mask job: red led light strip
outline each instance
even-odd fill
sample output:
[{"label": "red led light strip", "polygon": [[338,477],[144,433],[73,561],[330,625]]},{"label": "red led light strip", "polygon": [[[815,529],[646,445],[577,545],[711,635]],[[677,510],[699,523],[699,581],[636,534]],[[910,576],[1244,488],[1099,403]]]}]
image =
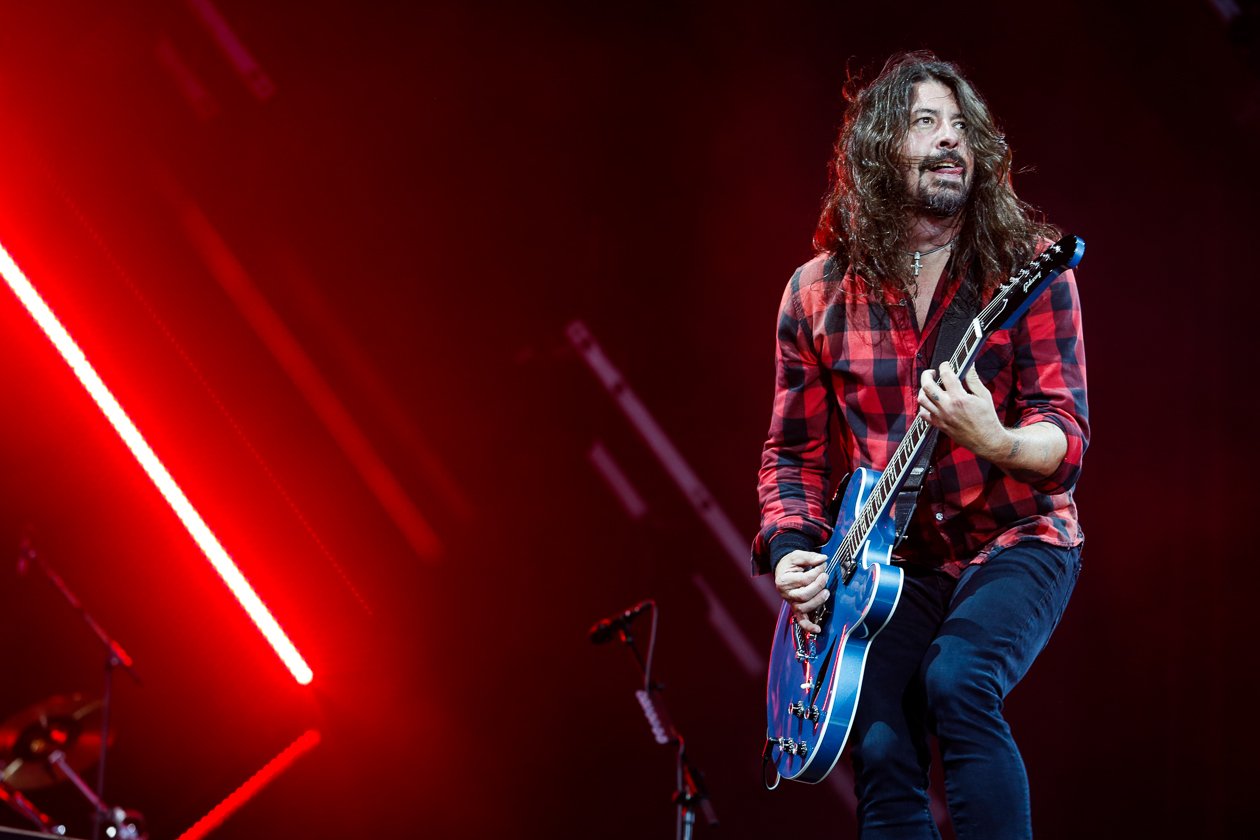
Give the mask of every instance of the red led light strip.
[{"label": "red led light strip", "polygon": [[200,840],[222,825],[232,814],[256,795],[269,783],[290,766],[302,755],[314,748],[321,740],[320,732],[312,729],[307,731],[261,768],[252,776],[179,836],[176,840]]},{"label": "red led light strip", "polygon": [[299,684],[307,685],[312,681],[312,671],[265,605],[171,476],[91,365],[82,351],[4,248],[0,244],[0,274],[57,349],[158,489],[238,601]]}]

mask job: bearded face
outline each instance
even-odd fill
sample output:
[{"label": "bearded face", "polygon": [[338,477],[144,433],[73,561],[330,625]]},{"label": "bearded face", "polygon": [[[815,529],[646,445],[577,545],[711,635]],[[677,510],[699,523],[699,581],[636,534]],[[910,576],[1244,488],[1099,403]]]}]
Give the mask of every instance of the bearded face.
[{"label": "bearded face", "polygon": [[917,83],[914,88],[910,110],[910,122],[902,147],[907,192],[920,212],[940,218],[953,217],[965,207],[970,190],[974,160],[967,141],[967,126],[953,92],[941,82],[930,80]]}]

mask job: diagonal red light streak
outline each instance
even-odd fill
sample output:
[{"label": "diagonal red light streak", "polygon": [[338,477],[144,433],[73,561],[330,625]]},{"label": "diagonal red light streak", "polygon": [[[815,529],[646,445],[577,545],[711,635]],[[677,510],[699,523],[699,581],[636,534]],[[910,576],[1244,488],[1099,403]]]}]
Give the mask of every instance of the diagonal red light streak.
[{"label": "diagonal red light streak", "polygon": [[176,840],[200,840],[222,825],[232,814],[251,799],[299,758],[319,744],[321,737],[317,730],[308,730],[261,768],[179,836]]},{"label": "diagonal red light streak", "polygon": [[442,546],[433,527],[416,507],[396,475],[379,453],[297,339],[254,284],[245,268],[201,209],[181,194],[168,179],[163,186],[179,210],[181,220],[190,240],[200,253],[212,275],[232,300],[314,411],[419,557],[433,561],[441,557]]},{"label": "diagonal red light streak", "polygon": [[0,274],[53,344],[188,531],[216,571],[298,683],[308,685],[313,677],[312,671],[255,591],[190,502],[87,359],[85,355],[4,248],[0,244]]}]

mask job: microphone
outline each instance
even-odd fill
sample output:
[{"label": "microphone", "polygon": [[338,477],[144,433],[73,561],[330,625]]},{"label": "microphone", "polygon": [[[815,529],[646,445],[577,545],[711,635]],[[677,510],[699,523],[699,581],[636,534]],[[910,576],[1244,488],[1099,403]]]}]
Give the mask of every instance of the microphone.
[{"label": "microphone", "polygon": [[651,599],[647,599],[614,616],[600,620],[593,625],[589,632],[589,638],[593,644],[603,644],[611,640],[614,634],[626,630],[637,616],[644,611],[655,606]]}]

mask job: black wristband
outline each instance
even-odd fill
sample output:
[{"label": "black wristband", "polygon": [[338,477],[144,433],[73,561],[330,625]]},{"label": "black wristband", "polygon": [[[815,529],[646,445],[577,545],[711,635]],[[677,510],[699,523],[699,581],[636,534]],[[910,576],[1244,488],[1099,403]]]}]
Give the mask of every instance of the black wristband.
[{"label": "black wristband", "polygon": [[770,540],[769,547],[770,570],[773,573],[779,561],[785,556],[796,550],[814,551],[818,547],[809,537],[798,531],[787,530],[779,533]]}]

